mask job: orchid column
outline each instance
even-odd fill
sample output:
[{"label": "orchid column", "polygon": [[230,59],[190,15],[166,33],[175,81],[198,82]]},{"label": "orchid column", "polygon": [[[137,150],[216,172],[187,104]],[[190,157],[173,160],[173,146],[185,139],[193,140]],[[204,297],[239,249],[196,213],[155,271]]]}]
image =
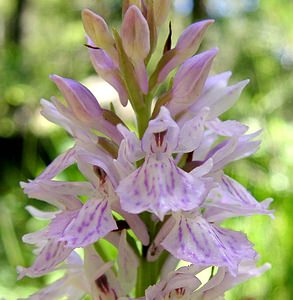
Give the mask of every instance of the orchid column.
[{"label": "orchid column", "polygon": [[[53,96],[52,101],[42,100],[42,114],[49,120],[62,126],[71,135],[75,142],[74,146],[59,156],[35,179],[21,185],[29,196],[49,203],[57,209],[51,212],[42,212],[33,207],[26,207],[33,216],[49,220],[49,226],[39,231],[25,235],[23,240],[36,246],[36,259],[32,266],[27,268],[19,267],[19,276],[37,277],[60,268],[67,270],[64,277],[33,295],[28,299],[80,299],[86,295],[96,299],[143,299],[150,300],[173,299],[217,299],[236,284],[261,274],[269,268],[269,263],[256,268],[258,256],[245,234],[220,227],[221,223],[227,218],[260,214],[272,215],[272,211],[268,209],[271,199],[259,202],[239,183],[225,174],[223,170],[228,163],[252,155],[259,147],[258,132],[247,134],[248,126],[233,120],[221,121],[220,116],[234,104],[248,81],[244,81],[229,86],[230,71],[210,76],[211,67],[218,50],[212,49],[195,55],[206,31],[213,21],[207,20],[193,24],[185,29],[173,49],[171,22],[163,53],[153,69],[149,63],[157,49],[157,40],[160,29],[167,19],[171,0],[124,0],[123,5],[123,19],[120,31],[110,30],[104,18],[88,10],[84,10],[82,15],[90,58],[97,73],[117,90],[122,107],[130,103],[136,117],[137,130],[133,133],[116,114],[113,105],[110,110],[102,107],[87,88],[74,80],[52,74],[51,78],[65,98],[65,104]],[[56,180],[56,176],[74,163],[87,180],[78,182]],[[119,250],[115,260],[107,258],[107,250],[101,240],[106,240]],[[211,274],[206,282],[201,282],[196,275],[209,267]],[[177,268],[179,261],[186,261],[189,266]],[[83,257],[76,252],[77,247],[83,249]]]}]

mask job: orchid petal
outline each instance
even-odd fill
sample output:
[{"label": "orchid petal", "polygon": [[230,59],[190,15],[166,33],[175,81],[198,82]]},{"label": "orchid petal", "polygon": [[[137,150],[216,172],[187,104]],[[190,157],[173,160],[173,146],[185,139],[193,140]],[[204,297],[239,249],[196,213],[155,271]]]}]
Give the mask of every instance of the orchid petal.
[{"label": "orchid petal", "polygon": [[74,248],[80,247],[84,247],[96,241],[111,231],[117,229],[117,225],[112,216],[110,206],[108,201],[106,200],[99,201],[95,199],[90,199],[85,203],[76,216],[72,221],[67,227],[61,240],[66,241],[68,246]]},{"label": "orchid petal", "polygon": [[151,156],[149,156],[140,168],[121,181],[116,191],[120,198],[122,208],[128,212],[133,213],[139,213],[143,211],[149,211],[154,213],[161,219],[163,219],[164,215],[170,211],[189,210],[199,206],[202,201],[202,195],[204,191],[204,185],[197,179],[177,167],[172,159],[165,158],[159,161]]},{"label": "orchid petal", "polygon": [[213,160],[210,158],[201,165],[193,169],[190,173],[192,175],[198,178],[199,178],[207,174],[212,170],[213,166]]},{"label": "orchid petal", "polygon": [[222,280],[219,284],[211,288],[203,290],[203,294],[200,288],[199,292],[205,300],[213,300],[223,296],[225,292],[229,290],[235,286],[251,278],[259,276],[268,270],[271,266],[267,263],[259,267],[255,267],[255,263],[252,259],[251,261],[245,261],[241,262],[239,268],[238,273],[236,277],[232,276],[229,272],[226,271]]},{"label": "orchid petal", "polygon": [[244,80],[232,86],[227,87],[221,97],[218,97],[218,99],[215,105],[211,106],[209,117],[211,120],[225,112],[233,106],[238,99],[242,91],[249,82],[249,80]]},{"label": "orchid petal", "polygon": [[145,224],[138,215],[134,214],[131,214],[121,209],[120,203],[118,201],[113,203],[111,207],[114,210],[122,216],[133,231],[134,233],[142,243],[144,245],[148,245],[149,243],[149,234],[147,228]]},{"label": "orchid petal", "polygon": [[87,122],[94,118],[96,118],[102,114],[102,110],[99,104],[95,98],[92,94],[86,87],[75,81],[71,79],[65,78],[55,75],[50,75],[51,78],[57,86],[62,94],[63,94],[66,101],[68,105],[71,109],[76,117],[82,121]]},{"label": "orchid petal", "polygon": [[72,122],[64,115],[60,112],[58,110],[54,104],[49,101],[45,99],[41,99],[40,103],[41,103],[42,108],[41,110],[41,114],[49,121],[60,126],[66,130],[72,137],[74,134],[72,127]]},{"label": "orchid petal", "polygon": [[208,114],[209,110],[208,108],[204,108],[199,114],[190,120],[184,123],[183,127],[181,128],[179,137],[178,148],[175,150],[178,152],[183,152],[185,153],[194,151],[200,145],[204,132],[204,130],[205,120]]},{"label": "orchid petal", "polygon": [[26,234],[22,237],[23,242],[30,244],[36,245],[39,248],[43,248],[47,242],[48,238],[48,230],[47,228],[38,231]]},{"label": "orchid petal", "polygon": [[121,141],[121,137],[115,126],[103,117],[103,111],[98,102],[94,96],[86,87],[79,83],[71,79],[61,77],[56,75],[52,75],[51,78],[55,83],[63,95],[68,104],[70,110],[75,118],[80,122],[85,125],[93,128],[107,135],[112,138],[115,142],[119,143]]},{"label": "orchid petal", "polygon": [[194,112],[200,111],[203,107],[212,107],[221,99],[225,97],[225,92],[226,94],[228,82],[232,74],[230,71],[222,73],[211,76],[208,77],[206,81],[202,92],[196,102],[194,102],[190,109]]},{"label": "orchid petal", "polygon": [[184,267],[170,273],[165,280],[161,280],[158,284],[149,287],[146,291],[146,300],[171,299],[189,299],[193,291],[201,285],[200,280],[195,277],[193,269],[188,267]]},{"label": "orchid petal", "polygon": [[115,277],[115,276],[111,268],[114,263],[110,262],[104,263],[103,261],[92,247],[86,247],[84,257],[85,255],[84,262],[85,274],[90,284],[91,288],[91,295],[94,299],[109,300],[113,300],[118,298],[122,294],[122,290],[119,283]]},{"label": "orchid petal", "polygon": [[67,247],[66,242],[62,242],[55,240],[50,240],[46,245],[40,252],[40,253],[31,267],[22,269],[19,274],[19,279],[23,278],[24,276],[28,276],[33,278],[41,276],[49,272],[54,270],[57,265],[62,262],[65,258],[69,256],[73,249]]},{"label": "orchid petal", "polygon": [[206,204],[207,209],[204,214],[207,219],[212,222],[218,222],[230,217],[241,216],[246,216],[258,214],[267,214],[272,216],[273,211],[267,209],[273,199],[267,199],[262,202],[258,202],[243,186],[236,181],[226,175],[222,175],[220,182],[220,186],[214,189],[209,193]]},{"label": "orchid petal", "polygon": [[163,247],[173,255],[178,258],[202,266],[208,266],[212,265],[217,266],[224,266],[228,268],[231,273],[235,276],[237,272],[238,265],[243,258],[252,259],[255,257],[256,253],[252,248],[251,244],[242,233],[221,228],[210,224],[204,219],[200,217],[190,218],[182,216],[181,217],[170,233],[162,243]]},{"label": "orchid petal", "polygon": [[222,88],[227,87],[228,83],[229,80],[232,75],[232,73],[231,71],[227,71],[225,72],[216,74],[208,77],[204,87],[203,92],[201,96],[208,96],[208,93],[213,90],[217,90],[220,88]]},{"label": "orchid petal", "polygon": [[234,136],[238,136],[242,135],[248,130],[248,126],[245,125],[239,122],[234,120],[220,121],[220,120],[216,118],[206,123],[207,128],[208,128],[213,131],[222,136],[230,136],[228,137]]},{"label": "orchid petal", "polygon": [[25,207],[28,212],[34,217],[45,220],[49,219],[49,220],[55,217],[55,215],[59,213],[61,211],[53,212],[48,212],[42,211],[30,205]]},{"label": "orchid petal", "polygon": [[21,182],[21,187],[23,188],[25,193],[31,198],[39,199],[53,205],[62,210],[68,209],[69,210],[74,210],[80,207],[81,204],[76,194],[72,193],[62,193],[58,192],[58,188],[55,192],[54,187],[56,182],[58,186],[58,182],[54,181],[46,180],[38,180],[38,177],[36,180],[26,183]]},{"label": "orchid petal", "polygon": [[128,294],[133,288],[135,284],[137,273],[138,263],[138,259],[136,255],[132,249],[127,242],[126,237],[126,230],[122,230],[121,234],[118,251],[119,255],[118,256],[118,269],[119,267],[118,279],[120,283],[124,290],[125,294]]},{"label": "orchid petal", "polygon": [[50,165],[36,178],[40,180],[43,179],[52,179],[68,167],[75,163],[75,155],[76,151],[74,146],[68,150],[53,160],[54,161],[50,163]]},{"label": "orchid petal", "polygon": [[155,238],[149,247],[148,251],[147,256],[148,261],[155,261],[160,255],[164,248],[160,245],[161,243],[169,233],[175,225],[176,221],[173,217],[170,217],[162,226],[159,231]]},{"label": "orchid petal", "polygon": [[[146,130],[141,143],[142,150],[146,152],[146,153],[163,152],[170,154],[175,150],[178,144],[179,128],[175,121],[171,118],[170,113],[166,107],[162,106],[159,114],[155,119],[150,121],[147,129]],[[166,132],[165,136],[163,140],[158,142],[161,145],[156,145],[154,134],[158,133],[162,133]]]},{"label": "orchid petal", "polygon": [[230,140],[226,140],[219,144],[213,149],[209,152],[206,158],[212,157],[214,161],[213,172],[221,169],[231,162],[249,156],[255,152],[259,147],[261,141],[253,141],[254,138],[259,135],[261,131],[254,132],[256,133],[241,136],[237,138],[233,136]]},{"label": "orchid petal", "polygon": [[104,170],[113,185],[115,186],[119,180],[118,172],[113,162],[113,158],[108,154],[102,151],[99,151],[98,147],[95,147],[95,149],[83,149],[86,147],[80,147],[77,152],[76,157],[79,170],[90,180],[93,185],[97,188],[98,179],[94,171],[94,167],[99,167]]},{"label": "orchid petal", "polygon": [[40,290],[27,298],[27,299],[32,300],[41,300],[39,299],[45,300],[60,299],[64,297],[66,297],[69,299],[73,300],[77,300],[81,299],[81,297],[85,295],[85,292],[80,290],[72,285],[70,276],[66,275],[65,276],[46,287]]},{"label": "orchid petal", "polygon": [[129,162],[133,163],[143,158],[144,157],[144,153],[141,149],[140,141],[139,140],[134,132],[128,130],[127,128],[120,124],[118,124],[117,127],[119,131],[123,136],[126,143],[125,146],[125,156]]},{"label": "orchid petal", "polygon": [[211,49],[211,50],[201,53],[192,57],[184,62],[179,69],[175,76],[173,86],[171,92],[172,97],[168,104],[168,108],[173,116],[176,115],[190,107],[193,103],[198,98],[201,93],[203,88],[212,64],[212,62],[217,53],[217,49]]},{"label": "orchid petal", "polygon": [[213,144],[217,141],[218,137],[218,135],[208,130],[204,132],[203,137],[199,146],[193,153],[192,161],[203,161],[207,158],[209,150],[210,150]]},{"label": "orchid petal", "polygon": [[[119,96],[121,104],[124,106],[126,106],[128,102],[128,94],[126,88],[122,79],[118,68],[112,59],[104,50],[100,49],[93,49],[89,48],[89,52],[92,63],[97,73],[107,82],[115,88]],[[89,39],[87,44],[92,45],[92,43]]]}]

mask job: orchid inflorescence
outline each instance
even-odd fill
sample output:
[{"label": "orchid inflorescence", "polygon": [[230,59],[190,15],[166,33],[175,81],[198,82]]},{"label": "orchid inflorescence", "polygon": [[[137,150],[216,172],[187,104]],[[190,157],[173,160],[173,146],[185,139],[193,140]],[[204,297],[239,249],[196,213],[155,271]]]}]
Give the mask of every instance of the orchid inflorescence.
[{"label": "orchid inflorescence", "polygon": [[[23,237],[24,242],[35,245],[36,260],[29,268],[19,267],[19,277],[38,277],[56,270],[64,270],[63,277],[29,297],[29,299],[80,299],[86,295],[94,299],[143,299],[150,300],[173,299],[217,299],[234,286],[267,270],[271,265],[256,266],[258,257],[252,245],[243,233],[224,228],[219,225],[228,218],[258,214],[272,215],[272,211],[268,209],[271,199],[259,202],[239,183],[225,174],[223,170],[227,164],[250,155],[258,149],[260,142],[256,139],[261,131],[247,134],[248,126],[233,120],[222,121],[219,117],[235,103],[248,80],[232,85],[228,85],[231,72],[209,75],[212,63],[218,49],[212,49],[195,55],[206,31],[213,21],[207,20],[192,24],[184,30],[173,49],[171,45],[172,33],[171,24],[161,58],[155,63],[150,61],[155,59],[154,52],[158,52],[157,42],[160,29],[167,19],[171,0],[124,0],[123,5],[123,19],[120,32],[114,29],[111,33],[104,19],[89,10],[83,10],[82,17],[87,37],[86,43],[93,66],[99,75],[117,90],[123,108],[130,102],[136,117],[137,132],[132,132],[116,113],[113,104],[110,109],[102,108],[91,92],[83,84],[53,74],[51,78],[65,98],[65,103],[53,97],[51,102],[42,99],[42,114],[49,120],[62,126],[75,140],[74,146],[59,156],[35,179],[21,184],[27,196],[42,200],[56,207],[56,211],[44,212],[30,206],[26,208],[35,217],[49,220],[48,226],[40,231],[27,234]],[[57,176],[74,163],[86,180],[78,182],[56,180]],[[108,241],[118,250],[116,259],[107,259],[107,247],[100,241]],[[205,282],[197,276],[204,270],[209,270],[210,274]],[[184,266],[178,267],[178,262],[186,261]]]}]

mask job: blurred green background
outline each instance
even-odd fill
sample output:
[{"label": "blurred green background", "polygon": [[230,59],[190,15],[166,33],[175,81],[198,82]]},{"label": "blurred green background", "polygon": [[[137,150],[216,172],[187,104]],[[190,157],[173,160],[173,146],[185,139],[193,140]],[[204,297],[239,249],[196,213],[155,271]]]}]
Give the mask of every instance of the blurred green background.
[{"label": "blurred green background", "polygon": [[[262,148],[252,157],[232,164],[227,171],[245,185],[260,200],[270,196],[274,198],[275,220],[262,216],[231,220],[226,225],[246,232],[261,256],[261,262],[270,262],[273,268],[261,277],[243,284],[227,294],[227,299],[293,299],[293,191],[292,187],[293,161],[291,157],[293,152],[293,0],[206,0],[199,1],[175,0],[171,17],[175,36],[191,22],[204,18],[213,18],[217,21],[207,33],[202,49],[218,46],[220,50],[214,66],[213,72],[233,70],[232,83],[247,78],[252,80],[237,103],[225,116],[245,122],[253,129],[264,128]],[[30,247],[21,242],[21,236],[44,226],[42,222],[31,218],[24,208],[28,203],[40,207],[44,204],[26,198],[19,187],[19,182],[35,177],[56,155],[68,147],[71,141],[63,130],[45,121],[39,114],[39,100],[59,93],[47,75],[54,73],[84,82],[98,90],[98,100],[108,100],[116,96],[100,82],[93,86],[95,72],[90,64],[84,44],[84,34],[80,16],[81,9],[87,7],[101,14],[112,26],[117,27],[121,19],[120,0],[0,0],[0,149],[1,153],[0,220],[0,296],[10,300],[26,296],[52,280],[52,276],[36,279],[25,279],[16,283],[16,265],[30,265],[33,260]]]}]

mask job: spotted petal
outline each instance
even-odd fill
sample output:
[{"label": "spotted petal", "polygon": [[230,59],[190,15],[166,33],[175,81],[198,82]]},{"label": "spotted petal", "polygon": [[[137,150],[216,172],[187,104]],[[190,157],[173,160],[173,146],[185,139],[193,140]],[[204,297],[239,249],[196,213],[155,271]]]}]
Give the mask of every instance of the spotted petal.
[{"label": "spotted petal", "polygon": [[35,293],[28,298],[26,299],[33,300],[41,300],[64,299],[64,297],[66,297],[65,299],[78,300],[82,298],[85,294],[84,291],[80,290],[79,288],[74,286],[72,282],[73,279],[76,281],[81,280],[80,275],[81,274],[75,274],[76,278],[71,278],[73,277],[72,276],[66,275],[48,286],[40,290],[36,293]]},{"label": "spotted petal", "polygon": [[77,197],[78,193],[79,195],[83,192],[82,189],[76,194],[77,191],[74,189],[70,191],[70,183],[68,188],[62,189],[59,182],[55,181],[47,180],[40,180],[36,179],[36,180],[26,183],[21,182],[21,187],[23,188],[25,193],[30,197],[42,200],[57,207],[62,210],[68,209],[71,210],[77,209],[81,206],[80,201]]},{"label": "spotted petal", "polygon": [[25,276],[34,277],[38,277],[43,275],[49,272],[54,270],[58,264],[62,262],[65,258],[69,256],[73,249],[66,246],[66,242],[62,242],[55,240],[50,240],[40,252],[34,263],[31,267],[27,268],[21,268],[19,274],[19,280]]},{"label": "spotted petal", "polygon": [[204,130],[205,120],[208,114],[209,109],[208,108],[204,108],[193,118],[190,120],[184,123],[184,124],[180,131],[178,147],[175,152],[191,152],[195,150],[200,144],[203,136]]},{"label": "spotted petal", "polygon": [[245,125],[237,121],[233,120],[220,121],[218,118],[216,118],[206,123],[207,128],[208,128],[220,135],[225,136],[233,136],[237,135],[238,136],[242,135],[248,130],[248,126]]},{"label": "spotted petal", "polygon": [[175,212],[181,210],[190,210],[199,206],[202,201],[202,196],[204,192],[204,186],[200,180],[178,168],[172,158],[162,158],[162,160],[158,160],[150,154],[141,167],[121,181],[116,191],[120,197],[121,205],[124,210],[131,213],[139,213],[144,211],[148,211],[152,212],[162,219],[166,213],[171,211]]},{"label": "spotted petal", "polygon": [[211,190],[207,198],[205,205],[207,209],[205,211],[205,217],[210,221],[214,222],[218,222],[223,220],[227,218],[238,216],[247,216],[257,214],[267,214],[272,216],[273,211],[269,210],[268,207],[272,201],[272,199],[267,199],[261,202],[256,201],[256,199],[239,183],[228,176],[222,175],[217,188]]},{"label": "spotted petal", "polygon": [[60,155],[56,158],[53,161],[37,178],[38,179],[53,179],[53,178],[75,162],[75,156],[76,152],[75,147],[73,147],[68,150]]},{"label": "spotted petal", "polygon": [[232,276],[225,268],[220,268],[215,276],[205,285],[201,288],[195,292],[195,299],[202,299],[209,300],[220,299],[224,296],[225,292],[237,285],[248,280],[248,279],[259,276],[263,273],[270,269],[270,264],[267,263],[259,267],[256,267],[256,262],[252,260],[245,260],[240,263],[238,273],[236,277]]},{"label": "spotted petal", "polygon": [[109,202],[105,199],[101,201],[94,199],[90,199],[85,203],[76,216],[72,221],[67,227],[61,240],[66,241],[68,246],[74,248],[80,247],[84,247],[96,241],[111,231],[118,228],[112,216]]},{"label": "spotted petal", "polygon": [[199,279],[195,277],[194,273],[195,273],[192,267],[183,267],[173,272],[169,273],[166,279],[162,280],[157,284],[149,287],[146,291],[146,300],[171,299],[180,299],[184,300],[191,299],[191,295],[193,291],[201,285],[201,283]]},{"label": "spotted petal", "polygon": [[187,217],[182,215],[170,233],[162,243],[163,247],[173,255],[178,258],[195,264],[201,266],[209,266],[213,265],[219,267],[224,266],[228,268],[234,277],[237,273],[238,265],[243,258],[254,259],[256,252],[252,249],[252,245],[242,233],[221,228],[211,224],[201,217]]}]

